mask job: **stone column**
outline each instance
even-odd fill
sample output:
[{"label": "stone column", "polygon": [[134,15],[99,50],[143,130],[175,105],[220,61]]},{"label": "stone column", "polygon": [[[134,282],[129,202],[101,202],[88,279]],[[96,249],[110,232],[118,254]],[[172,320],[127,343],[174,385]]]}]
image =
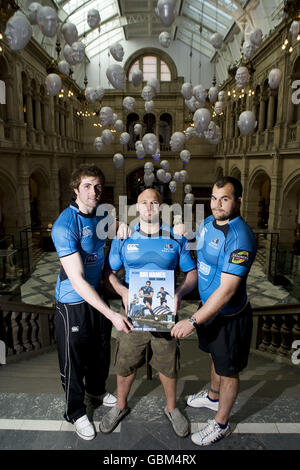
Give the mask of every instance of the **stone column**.
[{"label": "stone column", "polygon": [[27,129],[27,140],[30,144],[34,145],[35,141],[33,126],[33,120],[32,101],[32,97],[30,88],[27,88],[26,92],[26,109]]},{"label": "stone column", "polygon": [[261,133],[262,132],[264,131],[265,123],[265,119],[266,101],[264,97],[260,100],[260,104],[259,121],[258,129]]},{"label": "stone column", "polygon": [[274,90],[270,90],[269,95],[269,103],[268,112],[267,125],[267,129],[271,129],[274,127],[275,117],[274,115],[275,111],[275,99],[277,92]]}]

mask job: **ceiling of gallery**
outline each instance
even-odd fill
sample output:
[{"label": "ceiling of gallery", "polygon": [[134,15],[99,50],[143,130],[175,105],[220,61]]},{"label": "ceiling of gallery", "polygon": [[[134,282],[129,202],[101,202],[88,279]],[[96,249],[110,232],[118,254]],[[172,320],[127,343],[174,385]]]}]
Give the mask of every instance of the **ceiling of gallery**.
[{"label": "ceiling of gallery", "polygon": [[[169,27],[164,26],[156,15],[155,9],[158,0],[56,0],[57,5],[63,9],[69,21],[77,26],[80,38],[86,45],[86,53],[89,58],[93,57],[116,41],[125,40],[135,40],[142,38],[158,37],[160,32],[167,31],[171,34],[172,39],[180,41],[210,58],[214,55],[214,49],[209,41],[211,35],[216,32],[225,37],[237,19],[243,15],[243,8],[250,0],[177,0],[176,6],[178,14],[173,24]],[[99,10],[101,18],[100,36],[98,29],[90,30],[87,21],[87,11],[93,7]]]}]

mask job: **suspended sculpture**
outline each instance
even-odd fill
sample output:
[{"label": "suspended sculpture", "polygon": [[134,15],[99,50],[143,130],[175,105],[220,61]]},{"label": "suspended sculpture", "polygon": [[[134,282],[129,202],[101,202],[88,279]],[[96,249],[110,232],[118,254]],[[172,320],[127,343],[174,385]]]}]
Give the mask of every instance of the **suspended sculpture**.
[{"label": "suspended sculpture", "polygon": [[171,37],[169,33],[170,32],[163,31],[165,32],[160,33],[159,37],[159,41],[162,47],[167,48],[170,46],[171,41]]},{"label": "suspended sculpture", "polygon": [[93,9],[88,10],[87,15],[87,22],[91,29],[93,29],[99,26],[101,20],[99,12],[97,9],[91,8]]},{"label": "suspended sculpture", "polygon": [[100,101],[101,101],[105,93],[105,89],[101,86],[100,85],[95,88],[96,94],[96,99]]},{"label": "suspended sculpture", "polygon": [[112,132],[110,130],[106,129],[102,131],[102,133],[101,137],[104,144],[104,145],[108,146],[112,144],[114,140],[114,136]]},{"label": "suspended sculpture", "polygon": [[248,83],[250,79],[250,74],[247,68],[248,67],[242,66],[237,69],[235,78],[236,80],[236,84],[238,88],[244,88]]},{"label": "suspended sculpture", "polygon": [[218,101],[225,101],[226,97],[226,92],[223,90],[221,90],[218,94]]},{"label": "suspended sculpture", "polygon": [[114,59],[122,63],[124,55],[124,50],[122,45],[118,42],[116,42],[109,48],[110,52]]},{"label": "suspended sculpture", "polygon": [[255,29],[251,31],[249,38],[251,43],[255,46],[258,47],[261,45],[263,36],[262,30],[259,28],[255,28]]},{"label": "suspended sculpture", "polygon": [[192,127],[188,127],[185,131],[186,141],[190,140],[194,135],[194,128]]},{"label": "suspended sculpture", "polygon": [[185,143],[185,134],[182,132],[174,132],[171,137],[170,142],[171,151],[174,152],[180,151],[184,145]]},{"label": "suspended sculpture", "polygon": [[120,153],[116,153],[113,157],[113,163],[116,169],[117,167],[117,169],[121,168],[124,162],[124,156]]},{"label": "suspended sculpture", "polygon": [[62,33],[64,38],[67,43],[71,46],[73,43],[78,41],[78,31],[76,25],[70,22],[66,22],[62,27]]},{"label": "suspended sculpture", "polygon": [[18,51],[23,49],[29,42],[32,35],[32,27],[30,23],[27,19],[22,13],[17,12],[6,22],[6,28],[4,32],[7,42],[10,48],[14,51]]},{"label": "suspended sculpture", "polygon": [[141,134],[142,130],[142,125],[138,123],[137,122],[134,126],[134,134],[138,136],[139,135]]},{"label": "suspended sculpture", "polygon": [[156,154],[158,150],[158,146],[159,144],[158,139],[156,135],[152,133],[148,133],[144,135],[142,140],[143,146],[145,150],[146,154],[151,155],[153,155],[152,156]]},{"label": "suspended sculpture", "polygon": [[154,173],[150,172],[152,173],[144,174],[144,182],[146,186],[151,186],[154,181],[155,178]]},{"label": "suspended sculpture", "polygon": [[68,76],[70,72],[70,66],[68,62],[64,60],[61,60],[58,64],[58,68],[61,74]]},{"label": "suspended sculpture", "polygon": [[160,92],[160,81],[156,78],[153,77],[147,80],[147,86],[148,86],[152,87],[155,91],[156,94]]},{"label": "suspended sculpture", "polygon": [[293,40],[295,40],[300,33],[300,22],[296,20],[294,20],[291,24],[290,28],[290,32]]},{"label": "suspended sculpture", "polygon": [[152,113],[154,108],[154,101],[152,100],[150,101],[146,101],[145,104],[145,112],[148,113]]},{"label": "suspended sculpture", "polygon": [[165,26],[171,26],[175,19],[176,15],[176,0],[158,0],[157,5],[155,9],[155,12]]},{"label": "suspended sculpture", "polygon": [[224,108],[224,102],[222,101],[217,101],[215,104],[214,109],[217,115],[219,115],[223,112]]},{"label": "suspended sculpture", "polygon": [[203,108],[196,110],[193,117],[193,121],[197,132],[201,131],[205,131],[208,127],[209,124],[211,120],[211,112],[206,108]]},{"label": "suspended sculpture", "polygon": [[180,153],[180,158],[184,163],[188,163],[190,159],[191,155],[191,152],[188,150],[182,150]]},{"label": "suspended sculpture", "polygon": [[155,96],[155,90],[152,86],[148,85],[146,85],[143,89],[141,93],[141,97],[146,101],[151,101]]},{"label": "suspended sculpture", "polygon": [[129,96],[128,96],[123,99],[123,107],[129,112],[133,112],[135,107],[136,101],[133,97]]},{"label": "suspended sculpture", "polygon": [[135,145],[136,153],[138,159],[143,159],[146,155],[146,154],[142,141],[136,141]]},{"label": "suspended sculpture", "polygon": [[54,73],[47,75],[46,79],[45,80],[45,84],[47,91],[50,96],[55,96],[59,94],[62,87],[62,81],[60,76]]},{"label": "suspended sculpture", "polygon": [[132,72],[132,83],[135,88],[136,88],[142,83],[143,79],[143,74],[141,70],[137,69]]},{"label": "suspended sculpture", "polygon": [[71,46],[67,44],[66,43],[63,49],[63,54],[66,61],[71,65],[76,65],[76,62],[73,56],[73,50]]},{"label": "suspended sculpture", "polygon": [[179,181],[181,182],[185,182],[188,176],[188,174],[186,170],[181,170],[179,173]]},{"label": "suspended sculpture", "polygon": [[101,137],[96,137],[94,141],[94,145],[98,152],[99,150],[99,153],[102,149],[104,145],[104,144]]},{"label": "suspended sculpture", "polygon": [[184,202],[186,204],[193,204],[194,202],[194,195],[192,193],[188,193],[185,195]]},{"label": "suspended sculpture", "polygon": [[41,8],[41,4],[36,2],[32,2],[28,7],[28,18],[31,25],[36,25],[38,24],[37,17],[37,13],[40,8]]},{"label": "suspended sculpture", "polygon": [[164,182],[166,173],[164,169],[162,168],[161,168],[157,170],[156,175],[157,179],[162,182]]},{"label": "suspended sculpture", "polygon": [[166,172],[165,174],[164,183],[169,183],[171,180],[172,176],[170,172]]},{"label": "suspended sculpture", "polygon": [[56,11],[51,7],[46,6],[42,6],[37,12],[37,21],[40,28],[43,34],[48,37],[54,37],[56,34],[58,26],[58,17]]},{"label": "suspended sculpture", "polygon": [[100,123],[104,126],[106,127],[112,124],[113,122],[113,111],[111,107],[105,106],[100,109]]},{"label": "suspended sculpture", "polygon": [[149,174],[153,172],[154,170],[154,166],[152,162],[146,162],[144,165],[144,172],[147,174]]},{"label": "suspended sculpture", "polygon": [[169,162],[166,160],[164,160],[160,162],[160,165],[162,168],[163,169],[166,171],[170,170],[169,169]]},{"label": "suspended sculpture", "polygon": [[176,188],[177,184],[176,186],[176,181],[170,181],[169,186],[169,190],[170,188],[171,193],[175,193],[176,192]]},{"label": "suspended sculpture", "polygon": [[250,59],[253,55],[256,49],[256,46],[250,42],[249,41],[245,41],[243,44],[242,48],[242,52],[244,56],[246,59]]},{"label": "suspended sculpture", "polygon": [[193,87],[191,83],[187,82],[186,82],[182,84],[181,92],[182,96],[187,100],[190,100],[192,98],[193,94]]},{"label": "suspended sculpture", "polygon": [[196,100],[197,101],[202,104],[204,104],[206,100],[207,96],[207,92],[201,83],[200,85],[196,85],[193,89],[193,94]]},{"label": "suspended sculpture", "polygon": [[191,184],[187,184],[184,186],[184,190],[185,194],[191,193],[192,192],[192,188]]},{"label": "suspended sculpture", "polygon": [[220,127],[217,124],[215,130],[213,137],[208,139],[211,144],[217,145],[221,141],[222,135]]},{"label": "suspended sculpture", "polygon": [[211,87],[208,92],[209,101],[212,103],[213,103],[217,100],[218,94],[218,88],[216,87]]},{"label": "suspended sculpture", "polygon": [[219,33],[214,33],[210,38],[210,42],[213,47],[218,50],[221,49],[223,42],[223,36]]},{"label": "suspended sculpture", "polygon": [[268,83],[270,88],[273,89],[277,89],[282,79],[282,73],[280,69],[276,68],[270,71],[268,78]]},{"label": "suspended sculpture", "polygon": [[240,114],[238,122],[238,125],[241,135],[246,136],[248,136],[252,134],[257,125],[257,122],[254,113],[251,111],[245,111]]},{"label": "suspended sculpture", "polygon": [[74,42],[71,47],[72,51],[72,57],[75,64],[79,64],[79,63],[83,62],[85,54],[85,46],[83,42],[77,41],[78,42]]},{"label": "suspended sculpture", "polygon": [[125,84],[126,76],[125,77],[125,72],[122,66],[118,64],[112,64],[107,68],[106,73],[107,78],[112,85],[115,89],[123,89]]},{"label": "suspended sculpture", "polygon": [[197,101],[195,97],[196,96],[191,96],[193,97],[189,100],[185,100],[185,103],[189,110],[193,112],[197,109],[198,109],[204,106],[204,104]]},{"label": "suspended sculpture", "polygon": [[96,92],[95,88],[91,87],[87,87],[85,91],[85,95],[87,100],[92,103],[96,101]]},{"label": "suspended sculpture", "polygon": [[126,132],[123,132],[120,137],[120,141],[121,145],[127,145],[129,143],[130,139],[130,134]]},{"label": "suspended sculpture", "polygon": [[114,124],[114,128],[119,132],[122,132],[124,127],[123,121],[118,119],[119,120],[116,120]]}]

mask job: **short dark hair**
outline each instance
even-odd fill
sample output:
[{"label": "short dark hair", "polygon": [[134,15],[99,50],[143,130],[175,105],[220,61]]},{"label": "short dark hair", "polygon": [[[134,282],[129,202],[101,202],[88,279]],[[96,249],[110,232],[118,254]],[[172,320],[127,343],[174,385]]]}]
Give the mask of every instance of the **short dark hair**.
[{"label": "short dark hair", "polygon": [[151,284],[151,281],[147,280],[149,281],[146,281],[146,285],[147,283]]},{"label": "short dark hair", "polygon": [[229,183],[230,184],[233,186],[234,190],[235,199],[242,197],[243,189],[243,187],[240,181],[237,179],[233,177],[229,176],[223,176],[216,181],[215,184],[218,188],[222,188],[227,184]]},{"label": "short dark hair", "polygon": [[70,183],[70,186],[73,190],[78,188],[81,182],[83,176],[90,176],[97,177],[101,180],[101,184],[103,187],[105,183],[105,179],[103,174],[100,168],[94,164],[82,164],[72,172]]}]

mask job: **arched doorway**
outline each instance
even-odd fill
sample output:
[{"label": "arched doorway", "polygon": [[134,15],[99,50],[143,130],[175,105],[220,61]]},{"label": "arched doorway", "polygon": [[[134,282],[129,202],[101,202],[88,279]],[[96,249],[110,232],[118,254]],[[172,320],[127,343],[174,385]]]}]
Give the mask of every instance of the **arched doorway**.
[{"label": "arched doorway", "polygon": [[46,175],[41,170],[36,170],[30,175],[29,180],[29,194],[30,202],[31,222],[31,226],[33,229],[43,227],[47,228],[48,224],[52,222],[51,218],[49,214],[49,201],[51,200],[49,192],[49,181]]},{"label": "arched doorway", "polygon": [[160,116],[159,127],[159,135],[160,149],[166,151],[170,150],[170,146],[169,144],[172,132],[172,116],[168,113],[164,113]]},{"label": "arched doorway", "polygon": [[155,115],[151,113],[146,113],[148,114],[145,114],[143,119],[144,125],[144,134],[151,133],[156,134],[156,119]]},{"label": "arched doorway", "polygon": [[248,197],[248,201],[246,215],[246,219],[248,223],[252,228],[257,229],[268,229],[269,210],[270,200],[271,182],[270,178],[264,170],[258,170],[255,174],[251,179],[249,186]]}]

